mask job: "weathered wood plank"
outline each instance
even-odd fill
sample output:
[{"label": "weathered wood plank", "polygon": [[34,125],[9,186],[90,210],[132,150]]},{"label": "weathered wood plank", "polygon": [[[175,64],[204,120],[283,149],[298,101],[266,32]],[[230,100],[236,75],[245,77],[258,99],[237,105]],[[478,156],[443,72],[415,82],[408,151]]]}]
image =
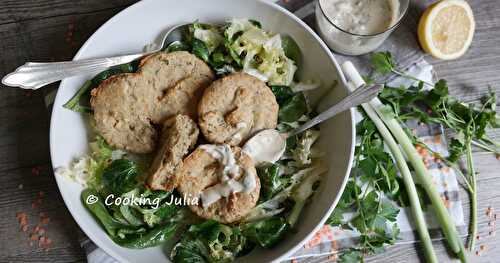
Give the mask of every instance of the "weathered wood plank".
[{"label": "weathered wood plank", "polygon": [[60,0],[5,0],[0,2],[0,25],[9,23],[53,17],[64,15],[76,15],[87,14],[111,9],[115,9],[118,7],[126,7],[138,1],[136,0],[109,0],[105,1],[97,0],[78,0],[74,1]]}]

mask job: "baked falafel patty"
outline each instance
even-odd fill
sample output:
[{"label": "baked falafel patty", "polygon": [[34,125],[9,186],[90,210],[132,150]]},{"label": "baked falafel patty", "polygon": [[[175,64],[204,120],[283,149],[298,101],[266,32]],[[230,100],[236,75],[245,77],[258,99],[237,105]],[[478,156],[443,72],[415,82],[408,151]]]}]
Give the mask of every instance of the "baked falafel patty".
[{"label": "baked falafel patty", "polygon": [[274,95],[269,87],[262,81],[252,76],[245,73],[234,73],[223,78],[216,80],[206,89],[198,105],[199,125],[204,136],[209,142],[217,144],[227,144],[235,146],[241,145],[249,138],[258,132],[265,129],[273,129],[277,126],[279,106]]},{"label": "baked falafel patty", "polygon": [[156,148],[158,134],[153,125],[162,123],[165,119],[178,114],[185,114],[193,118],[196,117],[196,106],[204,90],[214,80],[214,75],[208,65],[194,55],[183,51],[170,53],[162,52],[155,53],[143,59],[136,73],[128,73],[116,75],[107,79],[91,92],[91,101],[97,130],[111,146],[136,153],[150,153]]},{"label": "baked falafel patty", "polygon": [[196,124],[192,119],[185,115],[177,115],[168,119],[164,123],[159,144],[159,148],[154,159],[149,171],[148,184],[151,189],[169,191],[177,187],[179,180],[179,168],[182,164],[182,159],[188,154],[189,150],[195,146],[199,134],[199,130]]},{"label": "baked falafel patty", "polygon": [[[200,197],[201,201],[196,205],[190,205],[190,209],[199,216],[206,219],[212,219],[224,223],[232,223],[241,220],[256,204],[258,200],[260,191],[260,182],[251,158],[238,147],[225,145],[215,147],[225,147],[230,153],[229,158],[225,158],[221,155],[217,157],[213,152],[207,151],[206,147],[215,145],[201,145],[197,149],[184,159],[181,171],[181,179],[178,189],[182,195],[192,198]],[[212,198],[209,204],[203,202],[203,195],[210,196],[207,192],[217,188],[229,188],[214,194],[220,194],[219,198]],[[228,166],[222,165],[223,160],[233,159],[233,164],[238,166],[237,171],[229,172],[227,170]],[[233,191],[239,187],[230,187],[231,184],[239,184],[241,188],[237,192]],[[222,193],[226,190],[226,194]]]}]

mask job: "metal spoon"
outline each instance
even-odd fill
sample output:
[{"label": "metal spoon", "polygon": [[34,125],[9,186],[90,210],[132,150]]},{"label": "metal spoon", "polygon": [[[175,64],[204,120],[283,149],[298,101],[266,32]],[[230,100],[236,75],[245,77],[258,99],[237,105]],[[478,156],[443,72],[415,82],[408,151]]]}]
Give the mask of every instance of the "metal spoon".
[{"label": "metal spoon", "polygon": [[2,80],[2,84],[14,87],[20,87],[26,89],[37,89],[48,84],[73,76],[87,74],[95,74],[104,70],[112,66],[118,65],[130,62],[141,57],[161,50],[169,44],[178,41],[182,40],[184,35],[188,32],[189,24],[182,24],[174,27],[168,31],[159,39],[152,44],[154,50],[141,53],[105,58],[86,59],[73,61],[57,62],[44,63],[32,62],[28,62],[11,73],[5,76]]},{"label": "metal spoon", "polygon": [[243,150],[249,154],[253,158],[256,165],[259,165],[267,162],[269,163],[273,163],[279,160],[283,154],[286,148],[286,139],[292,136],[296,135],[325,121],[335,116],[339,113],[367,102],[376,97],[383,87],[382,85],[376,85],[366,86],[366,85],[357,89],[339,102],[299,127],[288,133],[279,133],[277,130],[271,129],[264,130],[258,133],[247,141],[243,147]]}]

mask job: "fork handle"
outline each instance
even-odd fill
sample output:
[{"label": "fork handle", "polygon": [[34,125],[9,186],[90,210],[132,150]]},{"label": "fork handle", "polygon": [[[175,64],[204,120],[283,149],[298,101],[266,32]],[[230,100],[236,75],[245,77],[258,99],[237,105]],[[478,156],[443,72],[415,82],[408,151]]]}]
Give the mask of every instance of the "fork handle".
[{"label": "fork handle", "polygon": [[100,58],[71,61],[42,63],[34,62],[28,62],[18,68],[13,72],[5,76],[2,80],[2,84],[13,87],[20,87],[26,89],[32,89],[34,90],[46,85],[72,76],[98,73],[112,66],[130,62],[147,54],[148,53],[139,53],[130,55],[110,57],[111,58]]},{"label": "fork handle", "polygon": [[354,91],[349,95],[333,106],[291,132],[288,136],[292,136],[300,133],[312,127],[317,125],[322,122],[331,118],[336,115],[353,107],[359,106],[361,104],[367,102],[376,97],[383,87],[382,85],[374,85],[368,86],[364,86],[359,88]]}]

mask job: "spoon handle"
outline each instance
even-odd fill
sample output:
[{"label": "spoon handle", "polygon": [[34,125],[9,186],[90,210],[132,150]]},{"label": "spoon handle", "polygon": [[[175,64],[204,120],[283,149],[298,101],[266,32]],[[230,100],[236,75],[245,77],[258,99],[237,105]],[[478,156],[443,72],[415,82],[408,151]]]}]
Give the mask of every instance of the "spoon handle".
[{"label": "spoon handle", "polygon": [[144,53],[130,55],[118,56],[107,58],[86,59],[74,61],[56,62],[43,63],[29,62],[21,66],[11,73],[5,76],[2,80],[2,84],[13,87],[20,87],[26,89],[32,89],[34,90],[46,85],[72,76],[88,74],[95,74],[113,66],[130,62],[144,55]]},{"label": "spoon handle", "polygon": [[320,123],[333,117],[338,114],[351,108],[351,107],[355,107],[363,103],[367,102],[376,97],[383,87],[382,85],[376,85],[366,86],[366,85],[357,89],[338,103],[328,109],[288,134],[288,136],[292,136],[300,133]]}]

